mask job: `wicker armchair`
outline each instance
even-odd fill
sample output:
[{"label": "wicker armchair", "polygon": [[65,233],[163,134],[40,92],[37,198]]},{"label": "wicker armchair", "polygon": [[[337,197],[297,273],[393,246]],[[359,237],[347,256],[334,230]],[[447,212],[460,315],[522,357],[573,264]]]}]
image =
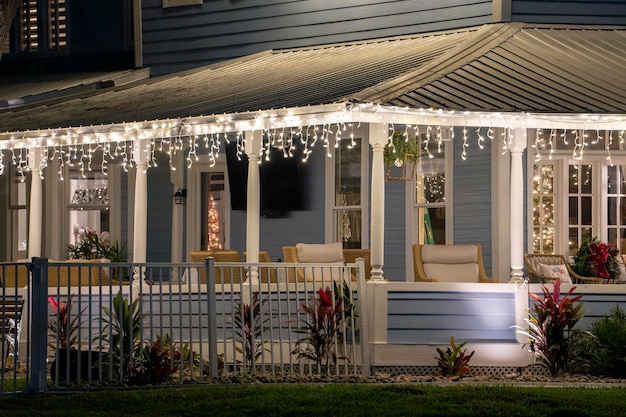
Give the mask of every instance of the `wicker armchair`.
[{"label": "wicker armchair", "polygon": [[[192,262],[199,262],[204,263],[208,257],[213,257],[216,262],[237,262],[242,263],[242,259],[241,256],[237,250],[214,250],[210,251],[190,251],[189,254]],[[216,284],[222,283],[222,275],[224,278],[224,283],[229,284],[245,282],[246,276],[245,268],[243,267],[227,267],[223,272],[221,267],[215,267]],[[205,285],[207,281],[205,267],[199,268],[200,283]]]},{"label": "wicker armchair", "polygon": [[[343,255],[345,263],[355,263],[357,258],[363,258],[365,265],[365,279],[369,280],[371,276],[371,249],[343,249]],[[298,258],[296,246],[283,246],[284,263],[301,263]],[[301,268],[297,268],[297,281],[305,281],[305,276],[304,272]],[[288,276],[289,282],[294,282],[296,281],[294,269],[290,269],[288,272]],[[352,281],[356,281],[357,278],[355,273],[353,272],[351,277]]]},{"label": "wicker armchair", "polygon": [[[259,269],[260,281],[264,283],[270,282],[275,284],[277,281],[277,273],[275,268],[271,267],[260,267]],[[270,257],[267,251],[259,251],[259,263],[268,263],[272,262]],[[248,253],[244,252],[244,259],[247,260],[247,254]]]},{"label": "wicker armchair", "polygon": [[559,278],[544,275],[541,270],[540,264],[551,265],[565,265],[570,276],[573,284],[593,284],[591,283],[602,284],[607,282],[603,279],[598,277],[588,277],[582,276],[574,272],[564,256],[559,254],[525,254],[524,257],[528,275],[530,282],[549,283],[553,282]]},{"label": "wicker armchair", "polygon": [[480,244],[433,245],[414,244],[412,247],[413,254],[414,280],[424,282],[465,282],[498,283],[499,279],[488,277],[484,269],[482,254],[482,248]]}]

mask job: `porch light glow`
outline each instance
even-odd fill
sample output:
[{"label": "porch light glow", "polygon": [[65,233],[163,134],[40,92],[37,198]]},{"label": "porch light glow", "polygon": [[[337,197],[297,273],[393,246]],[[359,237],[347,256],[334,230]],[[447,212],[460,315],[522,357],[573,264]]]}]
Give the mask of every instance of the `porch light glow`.
[{"label": "porch light glow", "polygon": [[[611,145],[617,140],[623,145],[626,126],[626,115],[590,115],[465,112],[458,112],[439,109],[414,109],[367,103],[338,103],[334,104],[277,110],[137,122],[119,123],[109,125],[70,127],[32,131],[0,133],[0,176],[4,171],[5,150],[11,153],[13,165],[21,172],[28,171],[28,150],[45,147],[40,165],[41,170],[47,167],[47,161],[58,159],[62,165],[79,164],[83,173],[90,170],[94,154],[101,153],[103,167],[114,159],[119,158],[125,171],[134,165],[134,152],[132,143],[137,140],[147,141],[145,151],[149,156],[148,168],[156,166],[155,152],[165,152],[170,157],[189,148],[186,158],[188,168],[198,159],[198,147],[204,147],[212,164],[217,161],[221,140],[228,140],[228,134],[236,136],[238,142],[245,143],[244,132],[262,130],[267,140],[260,152],[265,153],[269,146],[282,147],[285,158],[293,155],[294,141],[299,140],[304,145],[303,156],[305,162],[318,141],[330,158],[334,154],[330,151],[346,138],[356,124],[363,123],[401,124],[414,127],[427,126],[427,140],[438,139],[443,128],[463,127],[463,160],[467,157],[466,151],[474,140],[479,149],[483,149],[485,137],[493,140],[495,127],[504,129],[502,140],[503,153],[508,152],[511,130],[518,128],[567,132],[575,130],[573,157],[580,160],[587,149],[587,134],[592,131],[607,131],[609,136],[599,140],[605,140],[607,159],[611,159]],[[550,133],[548,144],[540,143],[546,139],[538,134],[532,146],[539,150],[536,157],[541,159],[545,149],[553,153],[555,136]],[[479,126],[471,133],[468,126]]]}]

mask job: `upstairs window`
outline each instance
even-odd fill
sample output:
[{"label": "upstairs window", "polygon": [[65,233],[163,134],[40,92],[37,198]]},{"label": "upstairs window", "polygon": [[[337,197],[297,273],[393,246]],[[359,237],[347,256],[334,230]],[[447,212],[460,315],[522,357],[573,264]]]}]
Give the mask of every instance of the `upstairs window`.
[{"label": "upstairs window", "polygon": [[23,0],[22,7],[19,13],[19,50],[23,53],[29,53],[64,50],[67,46],[67,0]]}]

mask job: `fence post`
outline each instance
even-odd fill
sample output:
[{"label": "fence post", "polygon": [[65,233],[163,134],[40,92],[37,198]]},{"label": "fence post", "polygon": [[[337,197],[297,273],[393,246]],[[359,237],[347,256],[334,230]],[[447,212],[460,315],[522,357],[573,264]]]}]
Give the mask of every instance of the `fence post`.
[{"label": "fence post", "polygon": [[33,257],[31,266],[32,274],[31,292],[32,296],[30,301],[31,311],[31,332],[30,336],[31,344],[31,375],[28,387],[28,392],[45,392],[47,383],[47,318],[48,276],[48,259]]},{"label": "fence post", "polygon": [[209,340],[208,344],[209,352],[209,360],[210,374],[211,378],[217,378],[219,373],[218,366],[217,343],[217,328],[216,292],[214,260],[213,256],[206,259],[205,264],[207,280],[207,296],[208,310]]},{"label": "fence post", "polygon": [[369,338],[369,313],[367,299],[367,285],[365,279],[365,262],[363,258],[358,258],[356,261],[358,268],[357,280],[358,302],[358,307],[360,322],[360,338],[362,362],[361,367],[361,374],[364,376],[371,376],[371,367],[370,350],[371,346]]}]

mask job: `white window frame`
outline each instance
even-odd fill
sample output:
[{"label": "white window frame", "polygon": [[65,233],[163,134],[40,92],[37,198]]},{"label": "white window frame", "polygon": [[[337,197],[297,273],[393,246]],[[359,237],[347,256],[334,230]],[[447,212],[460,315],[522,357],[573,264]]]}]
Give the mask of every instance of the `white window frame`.
[{"label": "white window frame", "polygon": [[[413,277],[413,261],[412,246],[418,243],[419,229],[421,222],[418,218],[419,209],[423,207],[428,207],[427,205],[415,203],[415,193],[416,181],[414,177],[411,181],[407,181],[405,191],[406,219],[407,223],[405,241],[407,242],[405,250],[405,264],[407,281],[410,282]],[[445,203],[437,205],[437,207],[444,207],[446,215],[445,220],[445,236],[446,244],[453,244],[454,233],[453,228],[454,223],[453,218],[453,158],[454,145],[452,140],[445,140],[443,144],[444,146],[444,160],[445,166],[444,170],[445,180]]]},{"label": "white window frame", "polygon": [[[569,165],[574,162],[593,166],[592,203],[592,235],[603,241],[607,241],[608,237],[607,231],[608,227],[607,211],[608,201],[607,178],[609,164],[617,165],[626,164],[626,154],[619,151],[612,151],[610,163],[606,158],[606,153],[599,151],[591,151],[585,154],[582,161],[574,160],[570,151],[556,151],[552,155],[550,160],[543,163],[553,163],[555,167],[555,208],[555,253],[569,256],[569,192],[568,185]],[[532,178],[533,166],[544,161],[535,161],[536,152],[530,146],[527,164],[528,177],[527,182],[527,217],[529,226],[527,230],[527,253],[533,253],[533,232],[532,223],[533,209]],[[546,159],[545,151],[542,155]]]},{"label": "white window frame", "polygon": [[[370,248],[370,242],[369,230],[370,216],[370,149],[368,132],[366,123],[359,126],[353,126],[347,129],[342,135],[342,140],[350,140],[348,131],[361,140],[361,202],[360,206],[350,206],[350,209],[360,208],[361,212],[361,248]],[[331,243],[336,242],[336,237],[338,234],[336,222],[337,211],[344,210],[345,206],[339,206],[335,205],[335,167],[336,153],[334,146],[332,157],[325,157],[325,243]]]},{"label": "white window frame", "polygon": [[198,160],[196,160],[188,171],[187,193],[186,222],[186,243],[187,253],[183,254],[183,259],[186,259],[190,250],[199,250],[198,243],[201,239],[200,233],[202,229],[200,222],[206,221],[201,216],[201,185],[202,173],[219,172],[224,172],[224,197],[223,202],[224,208],[222,222],[224,226],[223,235],[224,240],[222,245],[225,249],[230,248],[231,243],[230,228],[230,215],[231,211],[230,190],[228,172],[225,158],[219,158],[213,167],[209,155],[198,155]]}]

